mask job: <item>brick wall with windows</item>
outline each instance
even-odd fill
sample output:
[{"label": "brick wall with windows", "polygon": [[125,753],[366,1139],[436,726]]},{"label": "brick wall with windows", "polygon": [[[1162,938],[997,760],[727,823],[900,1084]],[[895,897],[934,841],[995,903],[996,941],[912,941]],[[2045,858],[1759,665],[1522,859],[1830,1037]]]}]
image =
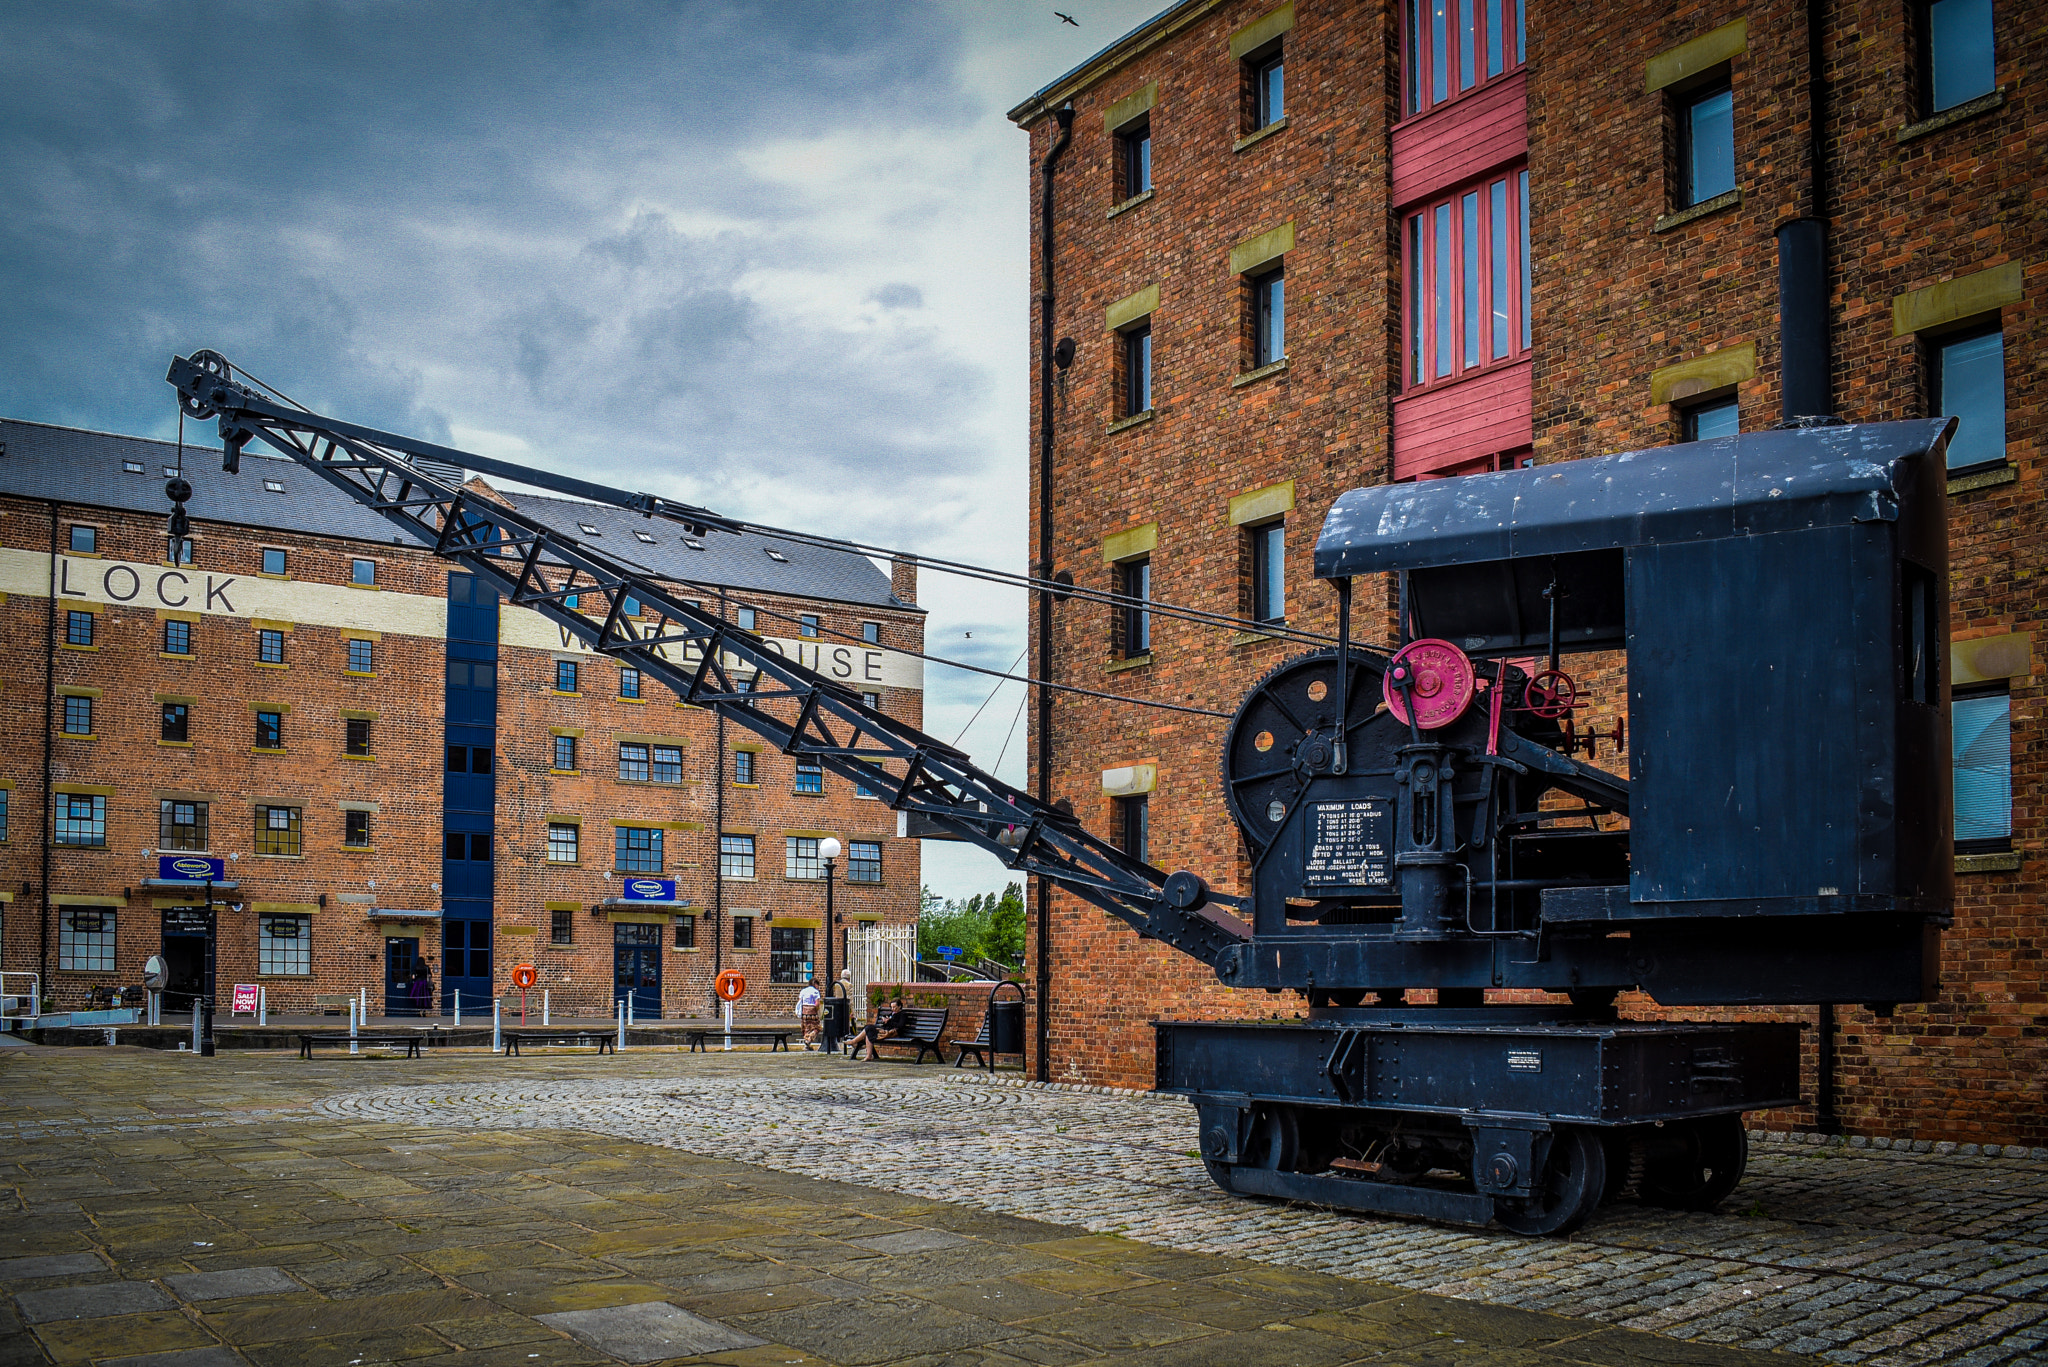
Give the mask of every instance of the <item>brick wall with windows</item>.
[{"label": "brick wall with windows", "polygon": [[[1156,600],[1248,616],[1270,610],[1253,533],[1270,514],[1237,516],[1237,500],[1291,480],[1278,586],[1287,624],[1331,632],[1334,595],[1310,579],[1309,552],[1331,498],[1342,489],[1723,436],[1779,420],[1775,228],[1804,212],[1806,7],[1784,3],[1732,12],[1583,1],[1522,12],[1513,1],[1296,4],[1285,30],[1286,126],[1247,142],[1245,66],[1232,44],[1279,11],[1246,0],[1164,14],[1011,113],[1029,133],[1033,180],[1056,131],[1049,112],[1071,99],[1074,137],[1057,174],[1053,337],[1073,337],[1077,356],[1032,422],[1055,421],[1052,567],[1104,591],[1142,554]],[[1945,29],[1946,55],[1930,64],[1927,6],[1826,6],[1834,408],[1852,421],[1971,414],[1952,463],[1952,611],[1970,827],[1940,999],[1883,1019],[1842,1011],[1840,1088],[1852,1128],[1930,1138],[2048,1141],[2040,1126],[2043,853],[2042,596],[2040,295],[2048,280],[2032,78],[2048,63],[2048,11],[2039,2],[1991,4],[1991,46]],[[1242,892],[1246,871],[1215,787],[1217,722],[1063,696],[1053,704],[1053,787],[1098,834],[1123,833],[1126,799],[1102,789],[1108,772],[1156,767],[1146,806],[1152,862]],[[1051,1076],[1148,1086],[1154,1016],[1266,1014],[1273,1005],[1221,989],[1206,969],[1057,892],[1052,899]],[[1265,670],[1304,647],[1154,616],[1143,660],[1127,659],[1112,609],[1071,600],[1058,606],[1048,672],[1059,682],[1229,711]],[[1232,252],[1287,223],[1284,365],[1256,370],[1256,297]],[[1124,204],[1115,120],[1142,105],[1150,148],[1150,194]],[[1123,313],[1138,306],[1151,335],[1149,418],[1129,424]],[[1625,693],[1618,659],[1580,658],[1574,668],[1597,699],[1586,721],[1605,731]],[[1360,639],[1391,636],[1386,584],[1359,582]],[[1032,214],[1032,344],[1046,290]],[[1943,22],[1986,8],[1944,6]]]}]

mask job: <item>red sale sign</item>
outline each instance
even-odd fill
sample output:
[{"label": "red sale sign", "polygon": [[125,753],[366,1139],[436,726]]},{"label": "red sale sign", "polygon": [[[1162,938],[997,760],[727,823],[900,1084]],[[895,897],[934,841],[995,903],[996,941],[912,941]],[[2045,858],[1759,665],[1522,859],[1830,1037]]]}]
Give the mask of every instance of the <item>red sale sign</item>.
[{"label": "red sale sign", "polygon": [[232,992],[231,1015],[245,1014],[256,1015],[258,1010],[259,990],[257,985],[235,984]]}]

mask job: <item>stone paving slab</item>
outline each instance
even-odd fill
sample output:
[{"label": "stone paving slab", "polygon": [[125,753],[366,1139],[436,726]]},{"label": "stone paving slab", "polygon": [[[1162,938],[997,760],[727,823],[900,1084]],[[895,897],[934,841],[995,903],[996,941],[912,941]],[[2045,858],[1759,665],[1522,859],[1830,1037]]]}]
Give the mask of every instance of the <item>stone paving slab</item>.
[{"label": "stone paving slab", "polygon": [[[1606,1211],[1579,1237],[1561,1242],[1244,1202],[1211,1188],[1195,1158],[1193,1114],[1179,1101],[1016,1086],[944,1070],[819,1057],[631,1052],[596,1071],[588,1061],[447,1056],[405,1066],[239,1054],[207,1061],[118,1049],[14,1051],[0,1060],[14,1124],[0,1128],[0,1261],[89,1256],[93,1267],[45,1278],[0,1274],[0,1363],[90,1363],[195,1350],[218,1355],[164,1366],[346,1367],[389,1360],[534,1367],[633,1360],[565,1326],[693,1315],[762,1341],[692,1360],[768,1364],[1424,1364],[1557,1367],[1658,1363],[1750,1367],[1807,1361],[2047,1363],[2039,1266],[2048,1245],[2048,1166],[2020,1157],[1771,1147],[1721,1216]],[[38,1294],[154,1291],[150,1306],[76,1319],[31,1320]],[[273,1289],[196,1298],[258,1268]],[[63,1186],[63,1209],[28,1200]]]}]

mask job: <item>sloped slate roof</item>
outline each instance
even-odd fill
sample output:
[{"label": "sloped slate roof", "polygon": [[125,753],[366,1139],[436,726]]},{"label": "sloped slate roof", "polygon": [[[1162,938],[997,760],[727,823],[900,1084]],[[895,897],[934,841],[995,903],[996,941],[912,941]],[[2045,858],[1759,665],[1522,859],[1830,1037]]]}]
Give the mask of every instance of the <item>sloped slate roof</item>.
[{"label": "sloped slate roof", "polygon": [[[859,554],[789,544],[751,534],[708,533],[701,552],[687,547],[683,527],[603,505],[523,493],[500,494],[514,507],[595,548],[665,578],[725,588],[917,611],[893,598],[889,576]],[[176,463],[176,443],[0,418],[0,494],[169,518],[164,469]],[[247,448],[238,475],[221,471],[219,448],[185,443],[183,472],[195,488],[187,510],[194,519],[280,532],[331,536],[384,544],[418,544],[399,529],[289,459]],[[770,545],[787,559],[780,563],[765,552]],[[638,540],[636,529],[655,537],[653,545]],[[144,466],[140,474],[123,469],[131,460]],[[599,529],[597,537],[579,530],[584,522]],[[265,489],[266,481],[284,485],[282,494]]]}]

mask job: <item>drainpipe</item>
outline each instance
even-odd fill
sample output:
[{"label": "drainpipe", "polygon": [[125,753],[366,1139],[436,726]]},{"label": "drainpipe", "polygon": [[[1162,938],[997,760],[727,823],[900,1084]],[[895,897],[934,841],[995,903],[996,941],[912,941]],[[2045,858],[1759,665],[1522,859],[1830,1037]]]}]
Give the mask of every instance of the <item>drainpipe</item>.
[{"label": "drainpipe", "polygon": [[[1058,130],[1041,165],[1040,250],[1039,424],[1038,553],[1033,569],[1034,576],[1050,580],[1054,571],[1053,517],[1054,377],[1054,186],[1058,161],[1070,142],[1074,112],[1070,104],[1054,112]],[[1051,885],[1044,877],[1035,878],[1037,909],[1037,977],[1036,1048],[1038,1081],[1049,1081],[1049,1013],[1051,982]],[[1051,757],[1052,689],[1037,689],[1037,798],[1048,807],[1052,802]],[[1037,594],[1037,656],[1039,681],[1049,683],[1052,678],[1053,597],[1049,592]]]},{"label": "drainpipe", "polygon": [[[716,753],[714,780],[715,802],[715,830],[713,844],[713,913],[711,930],[714,946],[714,982],[722,967],[722,950],[725,921],[723,899],[722,853],[723,821],[725,810],[725,787],[726,719],[722,709],[714,709],[716,720]],[[729,597],[722,589],[719,594],[720,621],[728,620]]]},{"label": "drainpipe", "polygon": [[48,595],[46,605],[45,684],[41,794],[43,818],[38,959],[38,1000],[35,1008],[39,1014],[50,987],[48,956],[52,910],[50,888],[55,817],[52,797],[54,709],[54,667],[59,544],[59,504],[52,500],[48,505],[50,522]]},{"label": "drainpipe", "polygon": [[1780,225],[1777,230],[1782,414],[1785,424],[1832,414],[1827,225],[1827,178],[1826,145],[1828,113],[1823,46],[1824,24],[1823,0],[1808,0],[1806,7],[1807,86],[1810,130],[1804,191],[1805,215]]}]

